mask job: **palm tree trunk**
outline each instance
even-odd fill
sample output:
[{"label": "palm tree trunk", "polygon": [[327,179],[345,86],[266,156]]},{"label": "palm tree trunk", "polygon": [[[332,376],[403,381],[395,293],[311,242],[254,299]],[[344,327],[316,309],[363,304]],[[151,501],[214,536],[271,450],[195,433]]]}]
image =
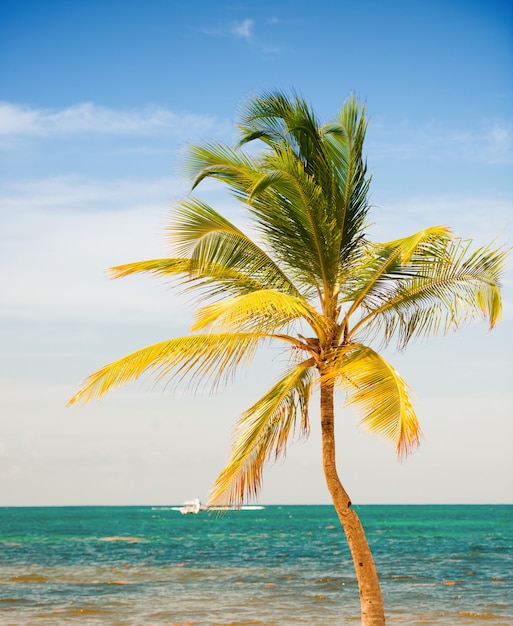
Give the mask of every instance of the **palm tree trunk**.
[{"label": "palm tree trunk", "polygon": [[361,626],[385,626],[384,607],[375,564],[361,523],[356,513],[351,507],[350,499],[339,479],[336,466],[334,417],[334,385],[330,382],[321,382],[320,403],[321,417],[323,464],[326,482],[336,511],[344,530],[352,556],[359,587],[361,608]]}]

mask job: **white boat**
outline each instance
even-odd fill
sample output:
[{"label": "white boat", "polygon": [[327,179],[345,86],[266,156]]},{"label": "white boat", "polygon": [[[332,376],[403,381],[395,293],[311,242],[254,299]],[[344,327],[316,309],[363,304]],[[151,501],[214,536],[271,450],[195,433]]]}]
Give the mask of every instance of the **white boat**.
[{"label": "white boat", "polygon": [[184,502],[181,508],[179,509],[182,514],[197,514],[201,511],[206,509],[202,506],[199,498],[195,498]]},{"label": "white boat", "polygon": [[226,505],[217,505],[210,506],[202,505],[199,498],[194,498],[183,503],[182,507],[178,508],[181,514],[197,514],[204,511],[228,511],[251,510],[261,510],[265,508],[263,505],[244,505],[239,507]]}]

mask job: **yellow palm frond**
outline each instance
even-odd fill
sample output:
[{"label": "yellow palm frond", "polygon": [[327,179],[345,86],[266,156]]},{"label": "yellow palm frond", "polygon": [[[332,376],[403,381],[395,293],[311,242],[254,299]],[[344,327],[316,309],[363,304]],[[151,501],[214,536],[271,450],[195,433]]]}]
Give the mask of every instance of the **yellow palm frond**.
[{"label": "yellow palm frond", "polygon": [[241,363],[249,364],[258,345],[262,340],[262,336],[256,333],[227,333],[223,334],[192,335],[160,342],[143,348],[105,366],[87,378],[83,386],[68,403],[84,402],[101,397],[111,390],[137,379],[144,374],[150,374],[158,380],[166,379],[170,381],[177,379],[181,381],[187,378],[196,383],[202,380],[212,380],[215,385],[223,378],[229,378]]},{"label": "yellow palm frond", "polygon": [[196,312],[195,317],[195,322],[191,330],[195,331],[211,327],[218,330],[270,333],[279,329],[297,319],[305,319],[311,326],[319,331],[322,329],[322,319],[316,312],[305,300],[269,289],[264,289],[206,306]]},{"label": "yellow palm frond", "polygon": [[450,238],[450,230],[444,226],[436,226],[421,230],[409,236],[382,244],[376,244],[368,247],[368,252],[357,267],[353,269],[348,281],[345,298],[353,302],[348,313],[348,318],[362,305],[366,308],[372,307],[374,303],[380,304],[387,296],[397,280],[402,277],[411,277],[414,272],[418,274],[418,270],[413,270],[411,266],[412,259],[427,259],[437,258],[445,254],[447,243]]},{"label": "yellow palm frond", "polygon": [[148,273],[163,277],[176,279],[177,284],[182,286],[184,292],[198,292],[198,300],[204,301],[206,297],[210,298],[225,297],[229,294],[236,295],[243,293],[250,293],[263,288],[265,283],[251,275],[225,265],[212,263],[208,264],[203,263],[200,270],[195,260],[183,258],[164,258],[154,260],[135,262],[110,268],[109,273],[114,278],[119,278],[138,273]]},{"label": "yellow palm frond", "polygon": [[451,237],[451,232],[450,228],[444,225],[437,225],[439,226],[428,227],[401,239],[389,241],[383,244],[379,244],[381,248],[397,250],[400,261],[402,265],[409,263],[413,256],[426,253],[438,256],[438,250],[445,248],[446,243]]},{"label": "yellow palm frond", "polygon": [[420,426],[409,395],[409,388],[397,371],[380,355],[368,347],[358,344],[353,344],[342,350],[326,376],[335,380],[337,384],[343,387],[348,394],[347,406],[354,405],[362,415],[361,424],[372,433],[376,433],[394,442],[399,456],[406,456],[418,445],[421,434]]},{"label": "yellow palm frond", "polygon": [[221,504],[240,505],[245,499],[256,497],[261,486],[263,467],[267,460],[276,459],[285,453],[288,441],[297,431],[299,435],[306,436],[309,432],[308,408],[314,376],[314,371],[309,360],[292,367],[262,398],[242,415],[236,426],[231,456],[229,461],[214,483],[210,499],[210,503]]},{"label": "yellow palm frond", "polygon": [[455,238],[446,240],[436,255],[429,249],[410,259],[402,274],[382,285],[381,293],[376,292],[373,299],[367,298],[365,305],[367,312],[359,323],[351,330],[354,334],[364,326],[381,330],[387,343],[397,331],[400,349],[404,349],[412,337],[427,336],[457,328],[468,321],[480,317],[488,319],[491,329],[501,317],[500,277],[509,251],[486,246],[470,252],[470,243]]},{"label": "yellow palm frond", "polygon": [[109,268],[109,273],[112,278],[121,278],[136,273],[151,273],[162,276],[190,273],[191,264],[189,259],[181,258],[162,258],[156,259],[129,263]]}]

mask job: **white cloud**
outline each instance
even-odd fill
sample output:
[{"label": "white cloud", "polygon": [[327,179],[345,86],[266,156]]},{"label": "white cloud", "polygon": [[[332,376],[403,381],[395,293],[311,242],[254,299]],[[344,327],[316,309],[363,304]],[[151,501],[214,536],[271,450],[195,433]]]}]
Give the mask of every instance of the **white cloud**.
[{"label": "white cloud", "polygon": [[488,154],[492,157],[494,161],[505,162],[511,162],[513,153],[513,125],[496,122],[492,126],[488,131],[485,137],[486,145],[488,150]]},{"label": "white cloud", "polygon": [[118,135],[154,134],[163,132],[185,137],[198,133],[204,133],[217,129],[227,130],[228,124],[208,115],[180,114],[161,107],[147,107],[143,109],[118,110],[100,106],[90,102],[76,104],[64,109],[44,109],[5,102],[0,102],[0,135],[8,136],[35,135],[45,136],[50,135],[66,135],[84,133],[94,133]]},{"label": "white cloud", "polygon": [[250,19],[246,19],[241,21],[234,21],[229,24],[225,24],[221,26],[215,26],[203,27],[199,30],[204,34],[209,36],[220,37],[233,36],[244,39],[250,43],[252,43],[253,37],[252,29],[254,25],[254,20]]},{"label": "white cloud", "polygon": [[466,131],[457,131],[449,132],[445,135],[435,133],[430,139],[429,143],[435,147],[440,147],[444,156],[452,156],[463,154],[469,162],[509,163],[513,162],[513,125],[502,121],[492,121],[485,124],[474,132]]},{"label": "white cloud", "polygon": [[[248,18],[217,26],[200,27],[200,32],[208,36],[215,37],[233,37],[243,40],[252,46],[254,50],[267,56],[279,54],[282,51],[280,46],[263,42],[254,35],[255,20]],[[274,25],[282,22],[275,18],[271,18],[266,22]]]},{"label": "white cloud", "polygon": [[246,19],[240,22],[235,22],[231,24],[230,32],[237,37],[245,39],[249,42],[251,42],[253,37],[252,32],[254,21],[250,19]]}]

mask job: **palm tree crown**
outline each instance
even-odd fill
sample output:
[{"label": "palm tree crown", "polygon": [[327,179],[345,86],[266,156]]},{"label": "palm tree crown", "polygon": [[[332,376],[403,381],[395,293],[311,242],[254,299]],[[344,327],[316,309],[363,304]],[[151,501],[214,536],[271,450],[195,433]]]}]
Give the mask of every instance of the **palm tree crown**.
[{"label": "palm tree crown", "polygon": [[[468,243],[454,237],[446,226],[435,226],[398,240],[380,244],[367,239],[369,177],[362,151],[367,125],[365,110],[352,95],[332,122],[321,125],[303,98],[277,92],[264,94],[247,103],[239,118],[240,143],[234,148],[214,143],[192,146],[186,165],[195,187],[206,177],[222,180],[247,211],[257,237],[251,238],[207,204],[192,196],[177,205],[168,234],[176,256],[112,267],[115,278],[141,271],[177,277],[187,290],[196,290],[206,302],[197,310],[190,335],[149,346],[104,367],[90,377],[70,402],[87,401],[145,373],[173,381],[209,379],[216,383],[229,377],[242,362],[249,362],[260,344],[279,340],[290,353],[289,365],[272,388],[239,418],[230,460],[215,482],[212,500],[238,503],[259,493],[264,462],[283,453],[292,434],[309,432],[308,404],[315,384],[344,389],[348,403],[359,408],[364,427],[393,441],[400,455],[408,453],[419,442],[420,428],[403,378],[370,344],[378,337],[385,345],[395,337],[403,350],[411,339],[456,327],[471,318],[485,317],[493,328],[501,312],[499,280],[506,252],[487,247],[471,251]],[[263,148],[255,155],[244,150],[245,145],[257,140]]]}]

